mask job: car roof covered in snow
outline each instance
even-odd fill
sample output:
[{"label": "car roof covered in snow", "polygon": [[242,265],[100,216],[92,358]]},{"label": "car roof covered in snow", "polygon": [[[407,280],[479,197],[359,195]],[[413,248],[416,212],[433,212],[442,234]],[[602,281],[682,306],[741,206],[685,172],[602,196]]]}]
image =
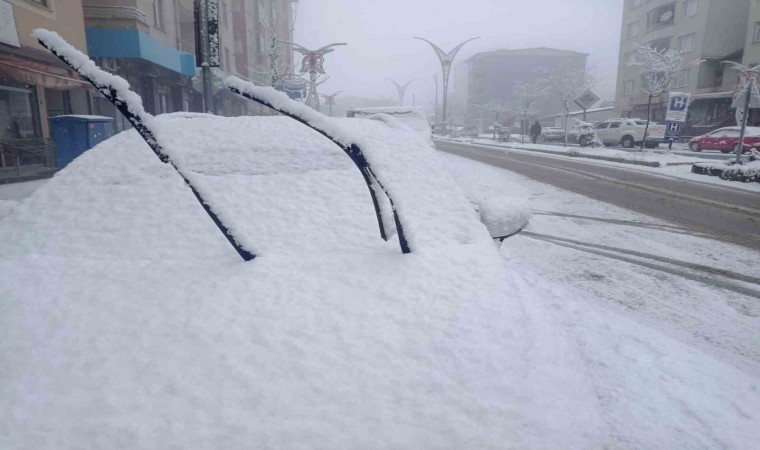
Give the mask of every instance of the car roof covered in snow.
[{"label": "car roof covered in snow", "polygon": [[[432,188],[446,191],[448,214],[427,225],[408,213],[410,239],[419,250],[403,256],[394,242],[380,240],[367,190],[359,173],[339,147],[303,125],[284,117],[223,117],[174,115],[153,120],[159,137],[223,219],[260,254],[254,261],[242,263],[197,203],[175,171],[160,162],[134,131],[122,132],[79,157],[0,221],[0,275],[2,319],[0,330],[0,395],[13,412],[0,420],[1,441],[9,447],[41,447],[57,441],[57,448],[170,446],[201,448],[269,445],[293,447],[319,441],[328,447],[426,446],[432,443],[496,447],[505,442],[589,443],[573,429],[588,428],[574,410],[593,397],[571,373],[554,370],[559,345],[531,342],[531,324],[503,278],[504,263],[467,201],[454,186],[430,147],[412,143],[400,152],[422,152],[406,160]],[[408,194],[419,188],[403,174],[385,177],[394,184],[403,210],[418,206]],[[392,127],[379,120],[341,119],[376,137]],[[549,427],[541,411],[549,403],[562,424]],[[374,160],[379,171],[395,172],[392,161]],[[540,381],[525,374],[543,368]],[[557,397],[572,398],[560,407]]]}]

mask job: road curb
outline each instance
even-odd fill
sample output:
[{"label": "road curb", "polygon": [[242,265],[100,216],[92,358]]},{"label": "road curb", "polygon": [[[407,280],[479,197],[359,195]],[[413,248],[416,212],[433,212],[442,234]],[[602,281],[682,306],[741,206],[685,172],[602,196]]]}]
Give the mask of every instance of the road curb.
[{"label": "road curb", "polygon": [[[639,161],[622,158],[612,157],[607,157],[596,155],[585,155],[578,152],[569,151],[567,152],[558,152],[540,149],[530,149],[522,147],[512,146],[501,144],[494,144],[493,146],[502,148],[526,151],[540,153],[555,155],[597,160],[650,167],[657,168],[667,166],[694,164],[690,162],[667,164],[663,165],[659,162],[655,161]],[[439,140],[454,143],[467,143],[479,145],[488,145],[486,144],[479,144],[473,141],[458,141],[446,139],[437,139]]]}]

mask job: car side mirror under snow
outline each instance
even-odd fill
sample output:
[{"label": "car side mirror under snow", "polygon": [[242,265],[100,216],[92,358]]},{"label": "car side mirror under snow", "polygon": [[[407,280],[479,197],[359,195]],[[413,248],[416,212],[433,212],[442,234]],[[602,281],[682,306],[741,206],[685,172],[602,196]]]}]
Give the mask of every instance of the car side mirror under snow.
[{"label": "car side mirror under snow", "polygon": [[532,216],[532,208],[527,200],[503,196],[490,197],[478,203],[478,209],[481,221],[487,228],[492,238],[497,239],[501,241],[518,233],[524,229],[528,224]]}]

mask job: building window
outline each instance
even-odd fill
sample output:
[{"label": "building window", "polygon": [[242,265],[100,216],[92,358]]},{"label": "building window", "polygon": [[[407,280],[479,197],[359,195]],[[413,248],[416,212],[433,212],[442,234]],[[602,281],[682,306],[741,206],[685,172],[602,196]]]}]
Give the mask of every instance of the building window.
[{"label": "building window", "polygon": [[636,64],[636,54],[638,54],[634,51],[632,52],[626,53],[625,58],[625,64],[628,65],[632,65]]},{"label": "building window", "polygon": [[690,69],[679,71],[673,82],[673,87],[679,88],[688,86],[689,82],[690,74]]},{"label": "building window", "polygon": [[659,6],[649,11],[647,15],[647,25],[648,29],[657,28],[672,25],[674,20],[676,2],[671,3]]},{"label": "building window", "polygon": [[642,5],[642,0],[630,0],[630,9],[634,9]]},{"label": "building window", "polygon": [[684,7],[684,18],[691,17],[697,15],[698,11],[698,7],[699,3],[698,0],[685,0]]},{"label": "building window", "polygon": [[46,7],[50,6],[49,5],[49,0],[26,0],[28,1],[35,4]]},{"label": "building window", "polygon": [[629,95],[632,95],[634,90],[634,81],[632,80],[627,80],[629,81],[624,81],[623,86],[623,95],[625,96]]},{"label": "building window", "polygon": [[163,30],[164,28],[164,9],[163,0],[154,0],[153,4],[154,14],[154,23],[156,28]]},{"label": "building window", "polygon": [[638,20],[627,25],[627,38],[629,39],[638,36],[640,32],[640,24]]},{"label": "building window", "polygon": [[695,32],[687,35],[679,37],[677,45],[678,51],[682,53],[690,51],[694,49],[694,43],[696,35]]},{"label": "building window", "polygon": [[755,24],[753,36],[753,43],[757,43],[760,42],[760,22],[756,22]]},{"label": "building window", "polygon": [[656,39],[649,42],[648,45],[652,48],[658,51],[666,51],[670,49],[670,45],[671,37],[666,37],[664,38]]}]

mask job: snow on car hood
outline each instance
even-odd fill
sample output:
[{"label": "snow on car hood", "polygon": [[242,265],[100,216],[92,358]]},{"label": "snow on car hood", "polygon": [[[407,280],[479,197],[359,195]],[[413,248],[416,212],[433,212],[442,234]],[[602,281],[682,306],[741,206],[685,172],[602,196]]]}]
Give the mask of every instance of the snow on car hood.
[{"label": "snow on car hood", "polygon": [[[411,212],[410,227],[423,250],[403,256],[394,243],[380,240],[369,197],[360,175],[340,149],[302,125],[285,118],[157,117],[158,137],[178,155],[208,199],[261,255],[250,263],[241,262],[172,169],[161,163],[133,131],[121,133],[82,155],[0,221],[0,446],[4,448],[184,448],[316,447],[499,448],[504,446],[595,447],[604,439],[599,411],[582,365],[544,316],[531,313],[529,289],[518,296],[504,276],[504,263],[474,212],[458,209],[465,199],[452,198],[451,217],[435,216],[446,225],[429,225]],[[454,194],[434,155],[416,154],[407,159],[425,180]],[[394,162],[373,156],[400,193],[404,209],[416,207],[409,172],[394,178]],[[354,120],[350,123],[371,122],[368,129],[382,131],[383,122]]]}]

